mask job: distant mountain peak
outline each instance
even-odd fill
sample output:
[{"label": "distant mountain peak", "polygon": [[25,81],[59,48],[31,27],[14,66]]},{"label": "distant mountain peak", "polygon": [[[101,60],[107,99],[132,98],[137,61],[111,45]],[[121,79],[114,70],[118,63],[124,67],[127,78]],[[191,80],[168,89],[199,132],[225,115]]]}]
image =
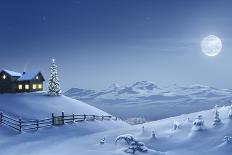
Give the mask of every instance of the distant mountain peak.
[{"label": "distant mountain peak", "polygon": [[140,81],[138,82],[137,82],[131,85],[132,88],[135,88],[144,90],[148,90],[161,89],[159,87],[152,82],[150,81]]},{"label": "distant mountain peak", "polygon": [[211,87],[204,85],[198,84],[194,84],[189,86],[191,88],[199,88],[197,89],[202,88],[211,88]]},{"label": "distant mountain peak", "polygon": [[117,91],[121,89],[123,87],[120,87],[120,85],[116,83],[111,84],[107,89],[101,90],[104,91]]},{"label": "distant mountain peak", "polygon": [[111,84],[108,88],[111,89],[116,89],[120,88],[120,85],[116,83]]},{"label": "distant mountain peak", "polygon": [[139,84],[149,85],[150,84],[155,84],[153,82],[149,81],[139,81],[134,83],[138,85]]},{"label": "distant mountain peak", "polygon": [[170,86],[162,87],[157,86],[153,82],[149,81],[139,81],[134,83],[122,86],[119,86],[119,84],[114,83],[106,89],[100,90],[93,90],[73,88],[66,92],[65,95],[78,99],[85,101],[102,102],[105,100],[110,101],[114,100],[116,102],[125,102],[130,100],[136,102],[137,100],[146,102],[150,101],[154,102],[162,100],[173,100],[173,98],[184,100],[187,102],[197,99],[202,100],[206,100],[210,97],[211,98],[221,98],[231,96],[231,90],[224,90],[211,87],[203,85],[197,84],[186,86],[180,86],[176,84]]}]

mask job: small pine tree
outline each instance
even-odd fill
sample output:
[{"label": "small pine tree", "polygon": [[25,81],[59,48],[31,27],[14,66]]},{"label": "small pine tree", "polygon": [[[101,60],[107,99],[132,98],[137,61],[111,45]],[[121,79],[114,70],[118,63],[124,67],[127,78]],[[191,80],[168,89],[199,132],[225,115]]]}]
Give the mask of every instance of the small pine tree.
[{"label": "small pine tree", "polygon": [[229,119],[232,119],[232,104],[229,108],[229,112],[228,115]]},{"label": "small pine tree", "polygon": [[214,109],[214,113],[215,113],[213,125],[216,126],[220,125],[221,123],[221,119],[219,117],[218,106],[216,105]]},{"label": "small pine tree", "polygon": [[57,96],[61,95],[61,91],[62,93],[60,86],[60,84],[57,71],[57,65],[55,63],[55,59],[52,59],[52,64],[50,68],[50,77],[48,87],[48,94],[52,96]]},{"label": "small pine tree", "polygon": [[157,138],[155,132],[155,130],[153,130],[151,135],[153,139],[156,139]]}]

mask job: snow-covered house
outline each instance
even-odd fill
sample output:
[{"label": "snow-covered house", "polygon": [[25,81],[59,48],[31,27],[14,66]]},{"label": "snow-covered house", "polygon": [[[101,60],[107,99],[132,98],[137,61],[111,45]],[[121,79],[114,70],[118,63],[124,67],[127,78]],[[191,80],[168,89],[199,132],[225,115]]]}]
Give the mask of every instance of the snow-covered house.
[{"label": "snow-covered house", "polygon": [[1,71],[0,72],[0,93],[11,93],[30,92],[39,91],[43,90],[43,83],[45,80],[41,72],[23,72],[22,74],[17,72],[11,71],[5,69]]}]

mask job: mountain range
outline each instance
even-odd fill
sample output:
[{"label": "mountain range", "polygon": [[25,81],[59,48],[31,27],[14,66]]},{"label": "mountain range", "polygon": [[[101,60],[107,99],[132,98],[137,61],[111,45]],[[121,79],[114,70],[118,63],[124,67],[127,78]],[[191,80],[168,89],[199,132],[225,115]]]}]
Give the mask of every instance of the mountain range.
[{"label": "mountain range", "polygon": [[220,89],[212,87],[197,84],[189,86],[183,86],[173,85],[164,87],[160,87],[149,81],[140,81],[134,83],[123,86],[119,86],[118,84],[113,84],[107,88],[102,90],[92,90],[88,89],[72,88],[65,93],[65,95],[75,99],[83,101],[87,103],[103,110],[114,115],[119,116],[125,119],[133,117],[143,117],[149,120],[156,120],[160,119],[203,110],[207,110],[212,108],[213,106],[217,105],[221,106],[226,105],[230,105],[232,100],[232,89]]}]

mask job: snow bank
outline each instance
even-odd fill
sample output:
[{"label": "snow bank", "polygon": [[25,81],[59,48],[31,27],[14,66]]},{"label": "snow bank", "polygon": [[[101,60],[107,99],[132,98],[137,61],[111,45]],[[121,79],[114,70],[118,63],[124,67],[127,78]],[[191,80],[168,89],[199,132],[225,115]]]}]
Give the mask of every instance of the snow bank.
[{"label": "snow bank", "polygon": [[105,112],[87,104],[77,100],[75,100],[65,96],[54,96],[56,97],[48,96],[42,92],[36,92],[38,93],[34,93],[12,94],[0,94],[0,111],[1,111],[10,115],[14,115],[19,116],[25,119],[37,119],[41,118],[42,119],[46,117],[51,117],[52,112],[56,114],[54,115],[61,115],[62,111],[67,115],[72,114],[77,114],[106,115],[110,115]]}]

